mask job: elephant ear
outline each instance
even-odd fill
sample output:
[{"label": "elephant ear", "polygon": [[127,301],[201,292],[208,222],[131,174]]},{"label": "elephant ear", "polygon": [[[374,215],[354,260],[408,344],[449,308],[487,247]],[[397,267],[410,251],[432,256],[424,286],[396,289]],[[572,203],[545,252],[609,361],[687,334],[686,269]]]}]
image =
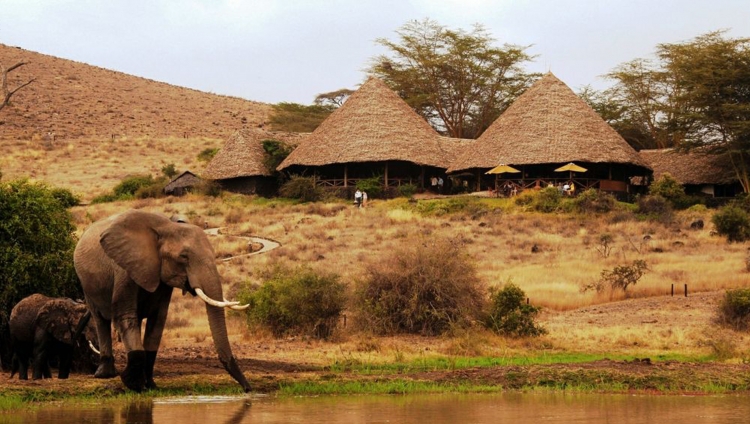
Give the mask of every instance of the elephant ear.
[{"label": "elephant ear", "polygon": [[145,290],[152,292],[156,290],[160,282],[160,275],[161,259],[159,255],[157,228],[165,222],[169,223],[167,218],[141,211],[129,211],[116,217],[108,228],[101,234],[100,243],[106,254],[128,273],[129,277]]},{"label": "elephant ear", "polygon": [[71,345],[73,344],[74,323],[72,326],[70,321],[73,313],[73,301],[68,299],[52,299],[43,306],[38,312],[35,325],[37,329],[41,329],[59,341]]}]

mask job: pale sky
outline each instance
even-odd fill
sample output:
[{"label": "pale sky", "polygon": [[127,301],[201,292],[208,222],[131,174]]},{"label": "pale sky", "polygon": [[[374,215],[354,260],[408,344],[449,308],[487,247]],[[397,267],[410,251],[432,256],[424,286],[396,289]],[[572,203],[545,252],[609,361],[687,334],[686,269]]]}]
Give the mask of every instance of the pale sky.
[{"label": "pale sky", "polygon": [[631,59],[652,57],[657,44],[686,41],[711,31],[726,29],[729,37],[750,37],[750,3],[746,0],[191,0],[0,0],[0,43],[194,89],[269,103],[288,102],[311,104],[318,94],[344,88],[355,89],[364,80],[370,59],[386,51],[374,42],[377,37],[398,40],[395,31],[408,21],[429,18],[448,28],[471,31],[474,24],[481,23],[496,40],[496,44],[531,45],[527,52],[538,57],[525,66],[528,72],[552,72],[575,91],[588,84],[600,90],[611,83],[600,77]]}]

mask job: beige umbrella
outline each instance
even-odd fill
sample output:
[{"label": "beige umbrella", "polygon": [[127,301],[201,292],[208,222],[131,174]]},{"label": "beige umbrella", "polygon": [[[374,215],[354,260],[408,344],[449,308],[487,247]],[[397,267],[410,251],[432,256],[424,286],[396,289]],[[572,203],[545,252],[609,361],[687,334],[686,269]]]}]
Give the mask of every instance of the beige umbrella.
[{"label": "beige umbrella", "polygon": [[485,174],[492,174],[513,173],[520,173],[521,171],[508,165],[502,164],[486,172]]},{"label": "beige umbrella", "polygon": [[572,173],[575,172],[587,172],[587,169],[575,164],[571,162],[565,165],[554,170],[556,172],[563,172],[568,171],[571,179],[572,179]]}]

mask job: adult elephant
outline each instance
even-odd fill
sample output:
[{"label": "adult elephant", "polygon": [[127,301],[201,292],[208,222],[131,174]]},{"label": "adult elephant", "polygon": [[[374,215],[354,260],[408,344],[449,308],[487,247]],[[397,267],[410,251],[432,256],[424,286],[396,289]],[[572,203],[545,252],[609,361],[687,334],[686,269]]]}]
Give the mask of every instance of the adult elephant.
[{"label": "adult elephant", "polygon": [[[173,288],[178,288],[204,299],[210,328],[219,359],[227,371],[248,392],[251,388],[232,354],[225,323],[224,308],[243,309],[237,303],[224,300],[220,276],[216,267],[214,251],[202,229],[184,222],[174,222],[164,216],[137,210],[131,210],[97,222],[85,231],[75,248],[74,259],[75,269],[82,284],[86,300],[96,323],[101,354],[101,362],[95,374],[96,378],[111,378],[117,375],[112,352],[111,326],[112,320],[121,337],[127,356],[127,364],[120,376],[126,386],[135,391],[154,388],[153,370],[168,311]],[[145,318],[146,324],[144,334],[141,338],[141,323]]]},{"label": "adult elephant", "polygon": [[49,359],[56,356],[59,360],[58,369],[58,378],[64,379],[69,377],[75,344],[80,341],[80,336],[84,331],[87,342],[96,341],[96,330],[90,322],[91,315],[85,304],[66,298],[52,298],[37,293],[23,299],[12,309],[9,320],[9,326],[14,358],[11,376],[18,370],[20,380],[28,379],[28,364],[33,358],[33,379],[50,378]]}]

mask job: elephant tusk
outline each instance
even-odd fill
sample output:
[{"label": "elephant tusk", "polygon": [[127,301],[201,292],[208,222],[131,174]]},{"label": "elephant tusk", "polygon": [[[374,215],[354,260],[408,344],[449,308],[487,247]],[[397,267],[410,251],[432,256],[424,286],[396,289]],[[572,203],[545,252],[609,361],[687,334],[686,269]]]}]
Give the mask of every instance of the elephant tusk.
[{"label": "elephant tusk", "polygon": [[97,349],[96,348],[90,340],[88,342],[89,347],[95,354],[100,355],[101,355],[100,351]]},{"label": "elephant tusk", "polygon": [[246,305],[235,305],[228,307],[233,310],[239,311],[247,309],[250,305],[248,304],[244,304]]},{"label": "elephant tusk", "polygon": [[215,300],[209,297],[204,293],[202,289],[196,287],[195,291],[198,296],[205,302],[210,305],[223,308],[228,307],[239,305],[239,302],[226,302],[228,301],[220,302]]}]

